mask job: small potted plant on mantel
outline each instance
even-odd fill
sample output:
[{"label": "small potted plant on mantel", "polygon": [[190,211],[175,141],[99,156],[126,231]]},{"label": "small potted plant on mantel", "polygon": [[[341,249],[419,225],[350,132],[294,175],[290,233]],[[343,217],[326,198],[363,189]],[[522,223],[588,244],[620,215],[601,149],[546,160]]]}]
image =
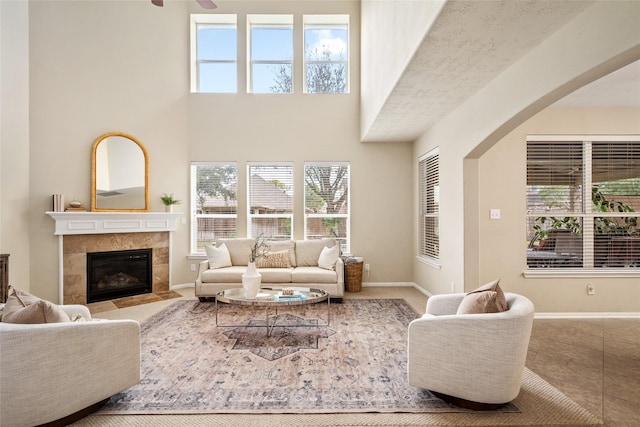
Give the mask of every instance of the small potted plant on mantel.
[{"label": "small potted plant on mantel", "polygon": [[163,193],[164,194],[160,197],[162,201],[165,206],[165,211],[168,212],[173,212],[173,206],[181,203],[181,201],[174,198],[173,193],[169,194]]}]

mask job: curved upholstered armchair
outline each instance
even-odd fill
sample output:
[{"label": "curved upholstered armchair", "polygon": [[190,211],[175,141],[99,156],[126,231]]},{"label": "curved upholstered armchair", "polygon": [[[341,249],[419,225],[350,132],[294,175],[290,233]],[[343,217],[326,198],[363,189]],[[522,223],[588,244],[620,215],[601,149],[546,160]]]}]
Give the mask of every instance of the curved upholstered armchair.
[{"label": "curved upholstered armchair", "polygon": [[91,320],[91,314],[87,307],[82,305],[61,305],[62,309],[70,316],[80,315],[88,321],[35,324],[20,324],[0,322],[0,359],[2,366],[0,373],[0,426],[32,426],[57,421],[56,425],[65,425],[98,408],[103,401],[113,395],[138,383],[140,378],[140,324],[133,320]]},{"label": "curved upholstered armchair", "polygon": [[534,304],[524,296],[505,292],[508,310],[503,312],[483,314],[456,314],[458,307],[466,294],[450,294],[433,296],[428,299],[426,314],[410,323],[408,334],[408,378],[411,385],[429,390],[456,403],[474,407],[474,403],[486,404],[481,407],[496,407],[511,401],[519,394],[534,315]]}]

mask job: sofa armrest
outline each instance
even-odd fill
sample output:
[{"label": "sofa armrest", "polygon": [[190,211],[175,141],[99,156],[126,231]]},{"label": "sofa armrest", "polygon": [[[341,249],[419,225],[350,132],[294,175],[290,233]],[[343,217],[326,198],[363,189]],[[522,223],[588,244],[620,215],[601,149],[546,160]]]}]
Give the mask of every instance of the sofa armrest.
[{"label": "sofa armrest", "polygon": [[59,419],[99,402],[139,382],[140,378],[140,327],[138,322],[131,320],[103,320],[97,321],[38,324],[33,325],[0,323],[0,358],[2,365],[0,376],[0,411],[3,419],[2,426],[37,425]]},{"label": "sofa armrest", "polygon": [[336,263],[335,268],[335,269],[337,273],[337,282],[340,286],[340,284],[344,285],[344,261],[340,258],[339,257]]}]

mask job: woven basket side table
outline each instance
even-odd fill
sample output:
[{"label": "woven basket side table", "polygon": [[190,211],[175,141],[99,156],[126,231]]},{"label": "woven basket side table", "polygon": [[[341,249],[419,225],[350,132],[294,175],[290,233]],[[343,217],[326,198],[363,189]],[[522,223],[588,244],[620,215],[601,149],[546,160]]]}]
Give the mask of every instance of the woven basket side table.
[{"label": "woven basket side table", "polygon": [[350,263],[346,263],[344,267],[345,271],[345,290],[348,292],[360,292],[362,289],[363,262],[352,262]]}]

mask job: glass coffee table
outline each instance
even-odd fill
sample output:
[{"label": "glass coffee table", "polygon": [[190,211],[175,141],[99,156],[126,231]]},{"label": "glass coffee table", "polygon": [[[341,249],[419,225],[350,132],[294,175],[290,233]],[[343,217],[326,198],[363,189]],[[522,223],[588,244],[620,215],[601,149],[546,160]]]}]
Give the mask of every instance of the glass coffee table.
[{"label": "glass coffee table", "polygon": [[[237,288],[229,289],[216,293],[215,297],[215,305],[216,327],[266,327],[267,336],[271,336],[273,329],[277,324],[278,318],[278,309],[280,308],[320,303],[326,301],[326,323],[308,323],[291,325],[289,324],[282,326],[291,327],[299,327],[328,326],[330,322],[330,302],[329,293],[324,290],[312,288],[294,287],[296,288],[284,288],[292,290],[293,295],[283,295],[283,289],[261,288],[256,298],[252,299],[246,298],[243,288]],[[249,322],[242,324],[225,324],[219,323],[218,315],[219,309],[223,306],[219,303],[226,304],[244,306],[261,307],[265,307],[265,321],[264,325],[256,325]],[[274,313],[271,315],[272,309]]]}]

